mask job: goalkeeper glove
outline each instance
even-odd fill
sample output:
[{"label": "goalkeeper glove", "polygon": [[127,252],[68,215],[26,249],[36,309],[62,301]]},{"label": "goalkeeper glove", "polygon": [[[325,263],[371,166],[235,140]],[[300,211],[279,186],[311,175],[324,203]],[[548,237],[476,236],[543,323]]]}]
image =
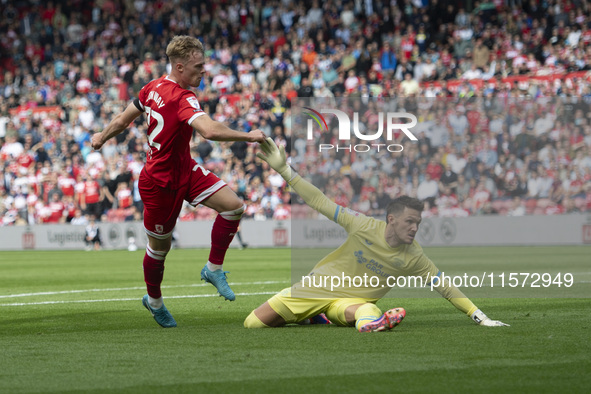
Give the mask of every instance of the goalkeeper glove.
[{"label": "goalkeeper glove", "polygon": [[488,317],[479,309],[478,308],[471,316],[472,320],[473,320],[478,324],[482,326],[493,327],[505,326],[509,326],[509,325],[497,320],[493,320]]},{"label": "goalkeeper glove", "polygon": [[295,173],[287,163],[286,155],[283,146],[278,147],[270,136],[263,142],[259,144],[263,153],[257,153],[257,157],[266,162],[288,182],[296,175]]}]

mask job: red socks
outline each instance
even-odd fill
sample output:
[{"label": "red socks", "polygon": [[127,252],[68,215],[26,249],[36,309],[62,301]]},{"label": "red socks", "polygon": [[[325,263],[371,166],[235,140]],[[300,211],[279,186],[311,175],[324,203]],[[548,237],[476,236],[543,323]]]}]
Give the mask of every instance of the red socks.
[{"label": "red socks", "polygon": [[149,296],[156,299],[161,297],[161,284],[163,279],[164,265],[167,252],[152,250],[148,245],[146,248],[146,253],[143,260],[144,278],[147,288],[147,292]]},{"label": "red socks", "polygon": [[[217,216],[212,229],[211,238],[211,248],[209,256],[209,262],[218,265],[222,265],[228,248],[238,230],[242,214],[245,209],[245,205],[233,211],[221,212]],[[147,288],[148,295],[152,298],[157,299],[161,297],[161,285],[163,278],[164,264],[167,252],[152,250],[149,245],[146,248],[146,253],[143,260],[144,278]]]},{"label": "red socks", "polygon": [[216,218],[212,229],[211,238],[211,248],[209,256],[209,262],[218,265],[222,265],[228,248],[234,237],[238,229],[240,221],[240,217],[236,220],[229,220],[224,217],[224,213],[220,213]]}]

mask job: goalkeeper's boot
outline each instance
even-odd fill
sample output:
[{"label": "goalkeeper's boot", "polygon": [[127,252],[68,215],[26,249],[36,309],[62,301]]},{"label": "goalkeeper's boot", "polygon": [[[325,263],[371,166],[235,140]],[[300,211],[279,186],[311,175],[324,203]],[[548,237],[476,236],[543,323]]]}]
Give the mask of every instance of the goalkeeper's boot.
[{"label": "goalkeeper's boot", "polygon": [[156,321],[159,325],[165,328],[176,327],[177,323],[171,314],[163,304],[160,309],[155,309],[150,306],[147,293],[142,299],[142,303],[146,309],[150,312]]},{"label": "goalkeeper's boot", "polygon": [[310,318],[310,324],[332,324],[332,322],[328,319],[324,313],[321,313],[317,315]]},{"label": "goalkeeper's boot", "polygon": [[303,320],[299,322],[298,323],[298,324],[303,325],[324,324],[332,324],[332,322],[328,319],[324,313],[320,313],[320,314],[314,316]]},{"label": "goalkeeper's boot", "polygon": [[364,325],[359,328],[359,332],[376,332],[380,331],[389,330],[393,328],[399,324],[404,318],[406,313],[403,308],[395,308],[387,311],[379,318]]},{"label": "goalkeeper's boot", "polygon": [[219,294],[225,298],[226,300],[233,301],[235,300],[235,294],[229,286],[227,282],[226,274],[230,272],[227,271],[219,270],[210,271],[206,264],[201,272],[201,279],[208,283],[210,283],[215,286]]}]

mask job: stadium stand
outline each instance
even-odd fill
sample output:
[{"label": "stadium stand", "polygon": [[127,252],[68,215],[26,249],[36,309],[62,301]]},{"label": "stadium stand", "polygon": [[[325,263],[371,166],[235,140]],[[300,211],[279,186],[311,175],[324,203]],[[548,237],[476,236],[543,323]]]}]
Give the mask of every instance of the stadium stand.
[{"label": "stadium stand", "polygon": [[[147,144],[144,124],[139,121],[98,153],[90,150],[89,135],[103,128],[117,111],[123,108],[146,82],[167,72],[165,45],[174,34],[189,34],[201,38],[206,49],[208,76],[198,91],[201,105],[212,117],[244,131],[259,127],[288,149],[293,165],[338,202],[368,214],[380,215],[389,200],[401,194],[427,193],[428,215],[461,216],[485,214],[516,215],[577,213],[591,210],[591,89],[589,72],[591,61],[590,5],[588,1],[472,2],[440,1],[427,2],[353,1],[241,0],[190,2],[111,0],[99,1],[59,0],[44,2],[1,2],[0,9],[0,214],[2,226],[72,221],[78,209],[108,221],[140,220],[142,209],[135,178],[141,169]],[[422,129],[419,144],[405,144],[404,154],[394,158],[379,155],[380,160],[319,154],[292,132],[290,100],[296,97],[354,98],[368,104],[367,126],[372,125],[370,103],[394,102],[401,108],[416,108]],[[282,180],[255,157],[256,145],[205,142],[195,135],[192,149],[195,159],[220,175],[250,205],[245,216],[259,220],[305,216],[310,213],[293,201]],[[211,219],[211,210],[185,207],[179,220]]]}]

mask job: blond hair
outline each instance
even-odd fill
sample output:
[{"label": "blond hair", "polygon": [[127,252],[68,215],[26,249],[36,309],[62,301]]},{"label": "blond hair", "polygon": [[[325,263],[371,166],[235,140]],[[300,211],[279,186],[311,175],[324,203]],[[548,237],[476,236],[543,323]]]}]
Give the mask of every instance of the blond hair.
[{"label": "blond hair", "polygon": [[192,55],[196,51],[197,51],[203,54],[204,50],[203,45],[197,38],[189,36],[175,36],[168,45],[166,49],[166,53],[171,63],[178,61],[184,62],[188,60]]}]

